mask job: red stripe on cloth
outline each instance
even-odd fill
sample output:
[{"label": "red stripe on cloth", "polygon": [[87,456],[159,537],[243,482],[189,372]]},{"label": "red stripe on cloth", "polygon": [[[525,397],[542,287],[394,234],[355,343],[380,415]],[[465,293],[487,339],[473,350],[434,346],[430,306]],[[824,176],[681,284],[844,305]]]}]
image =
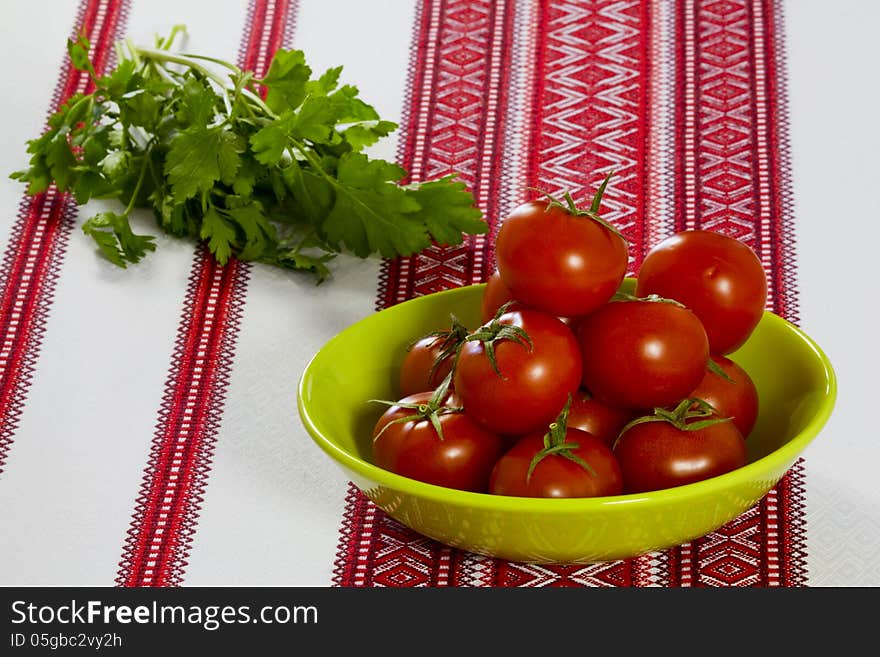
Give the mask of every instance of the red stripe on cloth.
[{"label": "red stripe on cloth", "polygon": [[774,214],[771,274],[773,278],[772,286],[775,292],[772,302],[772,310],[795,324],[799,321],[795,238],[792,183],[791,179],[789,123],[786,81],[782,0],[762,0],[757,4],[761,9],[761,30],[765,40],[763,64],[766,70],[763,80],[765,85],[767,141],[771,150],[767,163],[768,171],[767,179],[771,189],[771,205]]},{"label": "red stripe on cloth", "polygon": [[[165,587],[181,585],[207,482],[223,408],[251,266],[233,259],[224,266],[219,266],[207,250],[201,247],[196,251],[154,439],[119,566],[116,585],[128,587],[147,586]],[[272,56],[290,33],[295,4],[290,0],[253,0],[248,8],[246,24],[239,54],[239,65],[261,77],[267,72]]]},{"label": "red stripe on cloth", "polygon": [[[529,120],[519,150],[527,154],[519,177],[506,188],[480,186],[481,180],[499,180],[500,162],[518,154],[504,151],[508,106],[513,33],[517,22],[514,3],[425,2],[417,22],[411,92],[402,164],[418,178],[458,171],[469,185],[492,228],[487,238],[470,239],[462,248],[434,249],[413,258],[386,263],[380,284],[379,307],[449,287],[464,285],[484,279],[493,268],[491,244],[499,222],[499,192],[518,196],[526,185],[558,194],[569,190],[577,199],[590,195],[609,168],[616,171],[615,184],[606,197],[604,211],[634,242],[636,254],[643,251],[646,198],[648,107],[647,55],[651,47],[648,5],[644,1],[580,3],[544,0],[530,19],[537,22],[527,61],[536,71],[517,92],[527,99]],[[373,508],[353,491],[355,506],[346,513],[334,583],[344,586],[538,586],[631,585],[644,582],[649,568],[642,560],[598,566],[531,566],[464,554],[419,536]],[[366,543],[358,531],[358,513],[370,513],[370,538]],[[440,566],[459,569],[450,577],[438,578]],[[359,565],[353,572],[345,563],[348,559]]]},{"label": "red stripe on cloth", "polygon": [[[680,1],[677,7],[678,73],[691,83],[679,95],[677,172],[682,200],[676,220],[677,229],[696,228],[721,232],[749,244],[760,257],[768,277],[768,308],[792,321],[797,321],[796,274],[789,171],[787,121],[784,110],[784,80],[781,26],[782,5],[764,0],[730,0],[723,3]],[[669,586],[802,586],[806,582],[802,467],[800,462],[759,504],[714,533],[672,550]]]},{"label": "red stripe on cloth", "polygon": [[[0,388],[0,474],[3,469],[16,432],[40,350],[47,317],[53,300],[57,280],[76,215],[75,205],[67,194],[59,194],[54,186],[44,193],[23,199],[0,266]],[[81,30],[88,36],[91,46],[90,54],[96,71],[104,71],[113,54],[112,43],[119,35],[126,20],[129,3],[110,0],[83,0],[79,6],[71,38]],[[51,102],[49,114],[55,113],[74,93],[88,93],[94,88],[88,74],[74,70],[69,58],[65,58]]]},{"label": "red stripe on cloth", "polygon": [[[415,61],[409,84],[419,86],[404,111],[405,136],[399,159],[412,180],[433,179],[455,173],[470,189],[493,230],[499,219],[499,187],[502,176],[502,147],[512,30],[513,2],[467,2],[460,0],[428,0],[420,5],[412,50]],[[384,262],[380,276],[379,307],[386,307],[405,299],[484,280],[491,274],[494,264],[488,236],[469,236],[462,245],[453,247],[431,247],[416,256]]]},{"label": "red stripe on cloth", "polygon": [[185,564],[206,483],[223,406],[248,271],[242,263],[234,260],[222,267],[201,248],[196,255],[172,361],[174,366],[167,383],[149,461],[129,534],[117,583],[124,586],[175,586],[181,583]]},{"label": "red stripe on cloth", "polygon": [[[588,199],[608,171],[615,171],[603,203],[603,214],[627,235],[634,259],[629,268],[636,271],[645,250],[647,191],[650,80],[647,74],[652,35],[649,4],[639,0],[585,3],[544,0],[540,15],[534,119],[535,140],[526,184],[558,194],[568,190],[575,199]],[[642,583],[649,564],[647,556],[627,561],[585,566],[538,566],[495,560],[494,586],[633,586]]]},{"label": "red stripe on cloth", "polygon": [[[504,176],[504,146],[516,2],[428,0],[418,5],[411,54],[408,103],[404,109],[404,133],[398,158],[413,180],[431,179],[454,173],[468,185],[491,227],[488,236],[473,236],[457,247],[431,247],[416,256],[385,261],[381,270],[377,307],[384,308],[409,298],[485,280],[495,267],[490,244],[499,222],[501,187]],[[340,586],[429,586],[470,585],[485,573],[470,565],[469,556],[420,536],[384,514],[352,487],[349,493],[333,581]]]},{"label": "red stripe on cloth", "polygon": [[[630,239],[632,253],[640,257],[645,243],[647,158],[650,84],[648,76],[651,30],[649,6],[644,0],[602,1],[587,3],[543,0],[537,58],[536,110],[534,128],[537,137],[533,149],[526,184],[557,194],[567,191],[578,201],[590,198],[606,174],[613,169],[614,175],[604,198],[603,214]],[[637,269],[639,262],[633,262],[630,271]]]},{"label": "red stripe on cloth", "polygon": [[[605,214],[626,232],[633,244],[631,270],[635,273],[650,243],[668,231],[699,227],[726,232],[755,248],[767,269],[773,310],[793,320],[796,303],[793,225],[791,207],[780,4],[769,0],[733,0],[726,3],[682,1],[662,7],[644,0],[582,3],[541,0],[535,18],[537,35],[529,63],[537,69],[527,89],[531,156],[523,169],[528,184],[552,191],[570,190],[577,198],[585,196],[611,167],[618,173],[606,196]],[[374,506],[351,485],[342,526],[333,584],[342,586],[796,586],[805,583],[803,468],[799,462],[759,504],[717,531],[683,546],[622,561],[586,565],[552,566],[512,563],[448,549],[402,526]],[[479,157],[467,138],[473,121],[466,113],[450,118],[431,109],[444,102],[437,94],[465,87],[444,69],[464,38],[471,53],[486,53],[503,35],[484,33],[476,22],[465,35],[450,29],[457,3],[424,2],[417,23],[403,160],[410,169],[431,171],[430,163],[447,162],[443,142],[432,142],[433,132],[454,133],[468,182],[474,181],[472,168],[493,160]],[[427,270],[417,258],[387,262],[380,281],[379,308],[438,289],[436,272],[450,269],[460,275],[443,277],[443,284],[467,284],[461,253],[436,251]],[[662,117],[664,98],[652,98],[652,92],[669,93],[669,118]],[[651,184],[659,170],[649,160],[668,173],[670,179]],[[647,198],[653,188],[658,195],[674,190],[674,199]],[[650,216],[647,208],[669,208],[669,216]],[[658,152],[652,145],[673,142]],[[488,216],[495,230],[498,217]]]}]

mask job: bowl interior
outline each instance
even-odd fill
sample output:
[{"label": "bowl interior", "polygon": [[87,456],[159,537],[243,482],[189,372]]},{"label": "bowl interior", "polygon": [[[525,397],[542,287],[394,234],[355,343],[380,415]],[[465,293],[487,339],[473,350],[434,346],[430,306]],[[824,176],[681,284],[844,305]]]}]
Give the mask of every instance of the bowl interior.
[{"label": "bowl interior", "polygon": [[[338,334],[316,354],[304,372],[299,389],[300,419],[321,448],[367,477],[386,474],[370,464],[371,430],[385,406],[368,400],[375,399],[396,400],[396,380],[406,345],[417,337],[449,325],[451,313],[471,329],[479,325],[480,299],[484,285],[473,285],[410,300],[369,316]],[[836,392],[833,370],[818,346],[800,330],[776,315],[767,312],[745,346],[729,356],[752,375],[760,396],[759,418],[748,441],[750,462],[776,458],[785,460],[802,451],[830,415]]]},{"label": "bowl interior", "polygon": [[449,325],[451,313],[470,329],[480,325],[480,286],[472,286],[414,299],[374,314],[351,326],[330,340],[315,356],[305,371],[300,387],[300,415],[312,432],[344,452],[370,462],[372,429],[381,414],[388,406],[370,401],[376,399],[393,401],[397,399],[397,381],[406,346],[416,338]]}]

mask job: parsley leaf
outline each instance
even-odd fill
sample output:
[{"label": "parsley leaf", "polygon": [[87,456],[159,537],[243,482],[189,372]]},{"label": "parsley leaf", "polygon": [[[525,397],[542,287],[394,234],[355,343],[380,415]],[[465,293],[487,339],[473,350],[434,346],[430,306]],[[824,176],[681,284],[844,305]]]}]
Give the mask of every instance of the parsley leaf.
[{"label": "parsley leaf", "polygon": [[103,212],[96,215],[85,222],[82,228],[84,232],[94,238],[102,252],[114,263],[122,267],[126,267],[126,263],[139,261],[147,252],[155,250],[154,238],[150,236],[137,235],[133,233],[127,216],[111,212]]},{"label": "parsley leaf", "polygon": [[175,197],[182,200],[194,197],[200,193],[209,192],[219,180],[229,185],[233,182],[240,163],[240,155],[245,149],[242,139],[237,135],[219,126],[207,128],[199,124],[181,131],[170,143],[166,164],[168,182]]},{"label": "parsley leaf", "polygon": [[407,190],[416,200],[422,209],[421,218],[434,241],[440,244],[448,244],[458,242],[462,233],[475,234],[481,233],[484,225],[481,212],[468,201],[463,181],[455,181],[455,176],[447,176],[438,180],[430,181],[411,187]]},{"label": "parsley leaf", "polygon": [[306,63],[303,51],[279,49],[274,56],[267,73],[261,83],[269,88],[266,97],[266,104],[273,112],[282,112],[287,109],[296,109],[307,95],[306,87],[312,72],[310,67]]},{"label": "parsley leaf", "polygon": [[235,228],[218,212],[214,206],[210,206],[202,218],[201,238],[208,240],[208,247],[219,263],[225,264],[231,255],[236,237]]},{"label": "parsley leaf", "polygon": [[385,257],[392,257],[399,253],[414,253],[427,247],[429,242],[416,211],[421,209],[418,203],[400,187],[391,182],[401,178],[405,172],[399,166],[380,160],[370,162],[364,154],[351,154],[341,158],[337,175],[339,185],[334,206],[324,222],[324,229],[331,244],[344,243],[356,256],[365,257],[376,250]]}]

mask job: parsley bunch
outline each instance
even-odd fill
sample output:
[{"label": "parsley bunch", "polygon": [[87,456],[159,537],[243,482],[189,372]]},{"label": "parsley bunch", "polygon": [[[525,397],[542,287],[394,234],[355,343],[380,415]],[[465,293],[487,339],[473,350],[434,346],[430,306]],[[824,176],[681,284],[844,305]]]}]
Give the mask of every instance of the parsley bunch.
[{"label": "parsley bunch", "polygon": [[53,182],[61,192],[70,192],[80,206],[92,199],[117,198],[124,210],[98,212],[81,226],[108,259],[121,267],[137,262],[155,247],[154,236],[134,234],[128,218],[135,208],[151,208],[160,229],[171,235],[205,241],[211,253],[222,265],[231,257],[314,273],[320,282],[330,275],[327,262],[343,250],[363,258],[375,254],[388,258],[416,253],[433,243],[458,245],[466,234],[486,233],[487,226],[464,184],[451,176],[415,184],[400,184],[407,172],[397,164],[370,157],[362,151],[398,127],[380,118],[375,109],[358,97],[358,88],[338,83],[342,67],[331,68],[315,79],[301,50],[278,50],[262,80],[228,62],[204,56],[174,52],[170,47],[183,26],[176,26],[167,38],[157,38],[154,49],[137,47],[128,39],[117,44],[118,66],[106,75],[97,76],[88,56],[89,42],[83,35],[67,43],[73,66],[90,74],[96,86],[92,94],[75,94],[50,118],[47,132],[28,142],[29,167],[10,176],[26,183],[29,195],[44,192]]}]

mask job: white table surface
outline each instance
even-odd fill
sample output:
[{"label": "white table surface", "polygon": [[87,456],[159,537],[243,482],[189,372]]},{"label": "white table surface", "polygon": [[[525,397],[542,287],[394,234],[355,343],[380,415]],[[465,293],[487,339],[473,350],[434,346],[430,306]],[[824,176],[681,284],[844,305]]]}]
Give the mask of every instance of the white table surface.
[{"label": "white table surface", "polygon": [[[866,0],[789,0],[785,2],[800,325],[825,349],[839,377],[839,402],[827,427],[805,453],[808,581],[813,586],[880,585],[875,559],[880,539],[880,490],[875,472],[880,461],[880,439],[873,416],[880,401],[880,356],[876,347],[880,308],[872,297],[880,236],[880,124],[877,120],[880,4]],[[95,257],[90,242],[77,230],[72,234],[44,337],[37,370],[0,483],[0,585],[112,585],[152,437],[193,253],[190,243],[159,237],[157,252],[125,272]],[[309,279],[257,267],[252,271],[231,384],[208,487],[187,568],[186,585],[329,585],[348,480],[307,439],[294,413],[295,384],[309,356],[337,331],[373,311],[379,262],[343,259],[329,288],[316,288]],[[304,49],[316,70],[338,64],[385,119],[400,120],[415,0],[374,1],[300,0],[293,46]],[[3,3],[5,35],[1,43],[7,93],[0,107],[0,171],[9,172],[25,165],[24,141],[40,132],[77,5],[76,1]],[[236,58],[246,2],[133,0],[125,32],[141,43],[178,22],[189,26],[189,49]],[[0,243],[5,245],[23,193],[20,184],[0,175]],[[393,160],[397,137],[389,137],[375,151]],[[303,317],[311,317],[308,331],[290,332]]]}]

